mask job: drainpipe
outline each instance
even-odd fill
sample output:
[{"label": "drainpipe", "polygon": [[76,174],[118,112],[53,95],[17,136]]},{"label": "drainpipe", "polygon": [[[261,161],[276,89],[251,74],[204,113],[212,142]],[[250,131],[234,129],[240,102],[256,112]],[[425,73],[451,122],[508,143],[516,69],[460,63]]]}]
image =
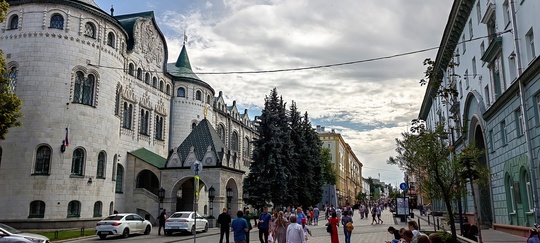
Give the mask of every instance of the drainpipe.
[{"label": "drainpipe", "polygon": [[532,183],[532,189],[534,196],[534,204],[535,222],[540,222],[540,218],[539,211],[540,213],[539,197],[537,189],[537,182],[536,171],[532,151],[532,146],[530,138],[530,131],[528,123],[528,116],[526,110],[526,103],[524,95],[524,81],[521,77],[523,73],[522,62],[520,50],[519,36],[515,6],[515,0],[510,0],[510,12],[512,20],[512,24],[514,39],[516,66],[518,73],[518,81],[520,101],[520,107],[522,114],[524,123],[522,123],[524,132],[527,151],[527,155],[529,160],[530,166],[530,183]]}]

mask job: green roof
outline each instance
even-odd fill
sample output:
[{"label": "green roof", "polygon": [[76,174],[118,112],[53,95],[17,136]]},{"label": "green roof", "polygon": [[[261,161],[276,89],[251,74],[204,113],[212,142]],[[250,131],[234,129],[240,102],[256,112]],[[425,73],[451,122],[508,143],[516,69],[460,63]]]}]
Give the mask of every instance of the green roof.
[{"label": "green roof", "polygon": [[182,48],[181,52],[175,64],[171,63],[167,64],[167,71],[172,75],[177,77],[184,78],[194,79],[200,81],[202,81],[193,71],[191,66],[185,45]]},{"label": "green roof", "polygon": [[137,158],[146,162],[158,168],[164,168],[164,167],[166,163],[166,158],[161,157],[161,156],[150,151],[144,148],[141,148],[134,151],[128,152],[130,154]]}]

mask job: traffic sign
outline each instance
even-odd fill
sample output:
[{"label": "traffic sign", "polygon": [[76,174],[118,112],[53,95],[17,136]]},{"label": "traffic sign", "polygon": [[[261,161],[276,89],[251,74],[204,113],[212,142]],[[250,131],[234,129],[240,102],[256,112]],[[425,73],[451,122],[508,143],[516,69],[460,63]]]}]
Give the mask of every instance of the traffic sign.
[{"label": "traffic sign", "polygon": [[200,174],[203,168],[203,166],[201,162],[199,161],[195,161],[191,166],[191,171],[192,171],[194,175],[199,175],[199,172]]},{"label": "traffic sign", "polygon": [[403,190],[407,190],[408,188],[408,184],[406,183],[401,183],[400,185],[400,189]]}]

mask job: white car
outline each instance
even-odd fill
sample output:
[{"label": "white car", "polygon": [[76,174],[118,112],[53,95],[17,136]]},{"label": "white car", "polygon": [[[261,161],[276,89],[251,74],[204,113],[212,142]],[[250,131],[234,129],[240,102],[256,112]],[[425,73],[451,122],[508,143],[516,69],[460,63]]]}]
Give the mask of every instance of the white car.
[{"label": "white car", "polygon": [[198,231],[208,232],[208,221],[203,217],[193,212],[186,211],[184,212],[176,212],[174,213],[166,219],[164,230],[166,235],[172,235],[173,232],[191,232],[191,234],[195,234],[197,230]]},{"label": "white car", "polygon": [[31,243],[49,243],[49,239],[46,237],[41,235],[28,233],[23,233],[20,231],[9,226],[4,224],[0,224],[0,242],[4,242]]},{"label": "white car", "polygon": [[105,239],[109,235],[116,236],[120,235],[126,238],[131,234],[137,233],[146,235],[150,234],[152,227],[151,223],[140,216],[136,214],[130,213],[123,213],[121,214],[115,214],[109,216],[97,223],[96,229],[96,233],[101,239]]}]

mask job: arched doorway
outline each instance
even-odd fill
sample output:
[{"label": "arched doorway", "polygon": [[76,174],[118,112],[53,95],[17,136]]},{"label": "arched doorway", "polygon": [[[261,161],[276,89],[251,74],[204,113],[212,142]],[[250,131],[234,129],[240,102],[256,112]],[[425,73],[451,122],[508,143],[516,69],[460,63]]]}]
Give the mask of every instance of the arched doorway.
[{"label": "arched doorway", "polygon": [[142,170],[137,176],[136,184],[136,188],[143,188],[147,190],[156,195],[158,195],[159,183],[159,181],[157,177],[154,173],[149,170]]},{"label": "arched doorway", "polygon": [[228,209],[229,213],[234,215],[240,208],[239,202],[238,200],[239,196],[237,182],[233,179],[229,179],[226,185],[222,190],[224,190],[226,198],[226,202],[225,207]]},{"label": "arched doorway", "polygon": [[[491,226],[493,221],[491,199],[491,192],[489,186],[477,186],[479,204],[478,211],[479,209],[480,223],[483,225]],[[488,167],[487,159],[484,136],[483,135],[482,130],[479,124],[476,124],[474,131],[474,141],[476,146],[479,150],[483,151],[482,155],[478,158],[479,166],[483,166]]]},{"label": "arched doorway", "polygon": [[[174,188],[176,191],[176,208],[175,206],[176,211],[193,211],[195,204],[195,190],[197,190],[199,194],[199,198],[198,202],[199,206],[204,201],[201,201],[201,190],[205,189],[205,184],[201,179],[197,189],[194,188],[195,182],[194,183],[195,177],[187,177],[177,182],[176,186]],[[199,209],[196,211],[200,211]]]}]

